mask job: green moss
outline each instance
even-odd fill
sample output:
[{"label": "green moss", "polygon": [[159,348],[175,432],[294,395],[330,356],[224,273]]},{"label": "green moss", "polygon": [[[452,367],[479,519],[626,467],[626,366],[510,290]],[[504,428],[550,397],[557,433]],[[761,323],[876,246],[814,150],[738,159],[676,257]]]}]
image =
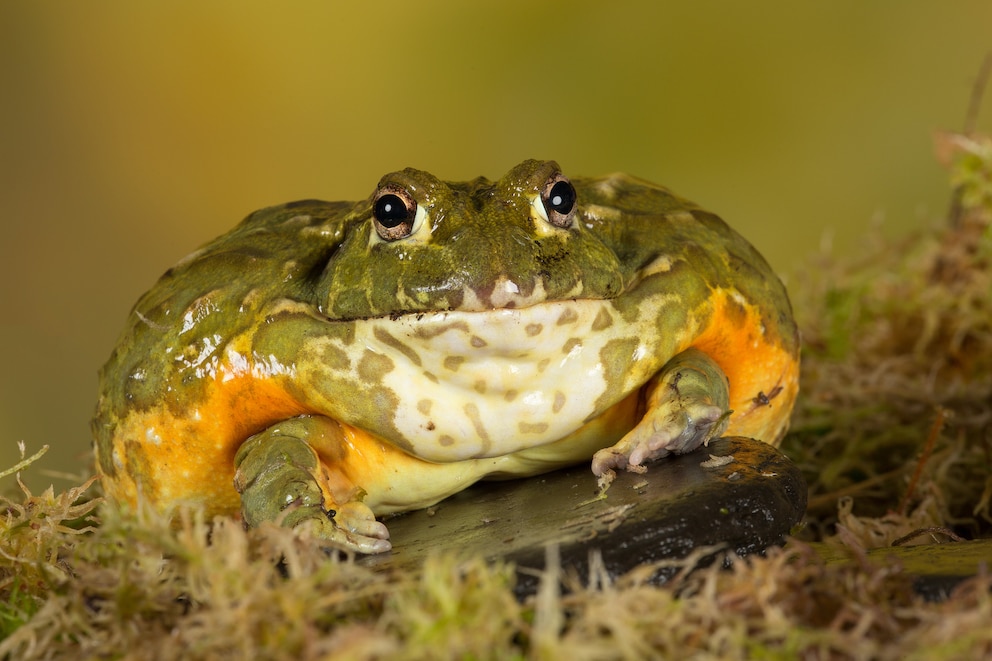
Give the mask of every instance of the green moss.
[{"label": "green moss", "polygon": [[34,614],[40,609],[41,601],[29,591],[24,589],[20,578],[16,576],[5,591],[5,600],[0,603],[0,641],[6,638],[14,631],[29,621]]}]

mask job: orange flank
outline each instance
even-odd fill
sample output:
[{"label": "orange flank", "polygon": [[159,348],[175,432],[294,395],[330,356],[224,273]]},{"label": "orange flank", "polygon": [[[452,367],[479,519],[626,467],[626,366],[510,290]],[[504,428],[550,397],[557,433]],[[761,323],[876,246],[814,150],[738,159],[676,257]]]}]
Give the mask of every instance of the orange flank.
[{"label": "orange flank", "polygon": [[734,411],[725,434],[756,438],[776,446],[787,431],[791,411],[798,392],[799,376],[799,357],[789,352],[775,328],[763,328],[760,310],[754,305],[736,300],[725,290],[717,290],[713,297],[714,310],[709,324],[691,345],[710,356],[723,370],[730,383],[730,408]]},{"label": "orange flank", "polygon": [[180,412],[163,402],[144,410],[132,410],[120,421],[113,438],[114,475],[104,477],[104,489],[111,498],[134,506],[139,498],[165,510],[181,503],[202,504],[208,516],[239,514],[241,501],[234,487],[234,457],[241,444],[249,437],[278,422],[307,412],[303,406],[288,395],[276,380],[245,375],[225,381],[213,379],[206,383],[202,404]]}]

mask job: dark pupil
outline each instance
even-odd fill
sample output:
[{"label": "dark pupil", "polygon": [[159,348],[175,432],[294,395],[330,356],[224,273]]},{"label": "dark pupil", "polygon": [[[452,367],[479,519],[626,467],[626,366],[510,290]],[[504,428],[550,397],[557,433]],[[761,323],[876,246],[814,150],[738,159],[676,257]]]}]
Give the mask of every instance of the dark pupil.
[{"label": "dark pupil", "polygon": [[575,193],[574,189],[570,183],[566,181],[558,181],[552,188],[548,196],[548,204],[557,212],[561,214],[567,214],[571,211],[575,201]]},{"label": "dark pupil", "polygon": [[391,228],[396,227],[409,219],[409,213],[407,207],[399,196],[392,194],[386,194],[379,198],[376,202],[374,210],[375,217],[384,227]]}]

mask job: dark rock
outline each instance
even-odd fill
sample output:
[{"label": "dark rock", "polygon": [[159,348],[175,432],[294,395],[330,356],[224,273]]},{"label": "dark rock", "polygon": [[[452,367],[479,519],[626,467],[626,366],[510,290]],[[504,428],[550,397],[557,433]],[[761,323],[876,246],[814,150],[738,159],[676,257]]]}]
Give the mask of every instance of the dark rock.
[{"label": "dark rock", "polygon": [[[597,498],[597,481],[586,464],[536,477],[502,482],[480,483],[428,509],[408,513],[387,520],[393,544],[393,552],[359,559],[363,565],[397,568],[419,564],[429,552],[447,548],[509,559],[524,569],[542,569],[548,544],[558,545],[562,565],[586,576],[590,552],[598,550],[608,573],[615,577],[642,563],[685,557],[697,548],[718,545],[744,556],[780,543],[805,512],[807,490],[800,471],[782,453],[762,442],[740,437],[724,437],[690,454],[665,458],[649,465],[646,474],[620,473],[603,498]],[[519,572],[518,594],[534,592],[539,581],[530,571]],[[703,467],[711,455],[734,458],[728,464]],[[677,570],[659,572],[657,579],[663,582]]]}]

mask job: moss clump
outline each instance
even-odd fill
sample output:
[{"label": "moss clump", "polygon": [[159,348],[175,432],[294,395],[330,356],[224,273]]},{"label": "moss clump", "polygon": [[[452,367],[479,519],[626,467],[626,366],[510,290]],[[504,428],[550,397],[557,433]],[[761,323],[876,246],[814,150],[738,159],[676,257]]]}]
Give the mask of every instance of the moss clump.
[{"label": "moss clump", "polygon": [[[784,451],[804,468],[810,487],[811,536],[828,535],[839,497],[854,497],[857,513],[878,518],[890,512],[905,516],[922,506],[931,516],[920,524],[945,526],[968,538],[992,534],[992,435],[988,434],[992,408],[992,210],[989,195],[971,192],[989,184],[992,165],[976,166],[974,151],[968,151],[957,161],[955,180],[965,181],[957,223],[895,242],[872,240],[866,256],[854,263],[825,259],[802,275],[796,295],[804,342],[803,392]],[[992,140],[976,137],[968,143],[989,145],[981,154],[992,158]]]},{"label": "moss clump", "polygon": [[[67,559],[92,530],[92,513],[98,502],[83,499],[94,483],[95,477],[56,495],[52,487],[35,496],[17,477],[20,497],[0,496],[0,636],[7,637],[29,620],[44,606],[52,586],[63,584],[72,578],[71,564]],[[40,459],[47,450],[47,446],[33,456],[0,473],[0,480],[7,478]],[[25,448],[21,445],[22,458]]]},{"label": "moss clump", "polygon": [[[852,551],[849,563],[826,563],[802,542],[771,551],[767,557],[735,561],[728,572],[716,566],[680,574],[662,588],[648,582],[656,567],[644,566],[614,581],[594,560],[589,578],[562,574],[551,551],[538,595],[523,604],[514,600],[510,567],[449,553],[431,557],[420,571],[402,574],[378,572],[320,552],[309,539],[273,525],[247,531],[228,519],[208,524],[194,513],[182,512],[175,530],[160,516],[147,512],[122,515],[105,509],[97,527],[81,535],[64,529],[46,534],[50,541],[74,545],[59,574],[49,572],[30,597],[39,607],[0,643],[0,658],[48,658],[211,659],[222,658],[316,659],[323,658],[371,659],[656,658],[914,658],[979,658],[992,652],[992,576],[981,575],[960,586],[953,597],[940,605],[923,602],[912,590],[910,577],[895,566],[870,564],[864,555]],[[17,592],[12,581],[3,592],[6,598]],[[679,564],[686,570],[694,566],[694,557]]]}]

